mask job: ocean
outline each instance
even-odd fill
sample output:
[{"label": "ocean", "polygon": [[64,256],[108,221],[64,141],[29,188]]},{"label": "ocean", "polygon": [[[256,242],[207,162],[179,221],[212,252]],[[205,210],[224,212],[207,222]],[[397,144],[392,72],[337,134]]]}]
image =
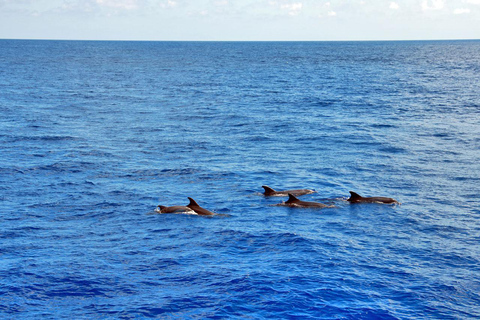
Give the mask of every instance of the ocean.
[{"label": "ocean", "polygon": [[[316,42],[133,42],[0,40],[0,319],[237,319],[479,319],[480,315],[480,41]],[[264,184],[278,190],[308,188],[317,191],[300,199],[328,204],[335,208],[315,209],[276,206],[287,198],[262,196]],[[155,214],[156,206],[187,205],[190,196],[202,206],[218,214],[212,217],[182,214]],[[349,190],[365,196],[382,196],[396,198],[402,205],[348,203]]]}]

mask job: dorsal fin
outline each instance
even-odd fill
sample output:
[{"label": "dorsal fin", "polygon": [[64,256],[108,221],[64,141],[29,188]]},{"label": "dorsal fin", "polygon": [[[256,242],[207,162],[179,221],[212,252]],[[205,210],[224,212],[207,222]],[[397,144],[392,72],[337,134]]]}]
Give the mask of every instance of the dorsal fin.
[{"label": "dorsal fin", "polygon": [[189,202],[188,206],[196,206],[200,207],[199,206],[194,199],[193,199],[189,197],[187,198],[190,200],[190,204]]},{"label": "dorsal fin", "polygon": [[349,191],[351,195],[350,199],[347,200],[353,201],[357,200],[362,198],[363,197],[358,194],[352,191]]},{"label": "dorsal fin", "polygon": [[261,187],[264,188],[265,192],[265,194],[271,194],[276,192],[274,189],[264,185],[264,186]]},{"label": "dorsal fin", "polygon": [[285,202],[287,203],[291,203],[298,202],[299,200],[298,198],[293,195],[289,193],[288,196],[289,194],[289,199]]}]

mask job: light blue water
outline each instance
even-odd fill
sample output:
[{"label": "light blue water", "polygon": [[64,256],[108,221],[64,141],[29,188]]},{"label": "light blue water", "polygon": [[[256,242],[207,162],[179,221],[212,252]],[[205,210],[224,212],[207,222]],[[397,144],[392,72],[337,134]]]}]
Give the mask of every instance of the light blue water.
[{"label": "light blue water", "polygon": [[[480,41],[287,43],[82,42],[1,40],[0,45],[0,317],[30,319],[83,318],[190,318],[417,319],[471,319],[480,318],[480,198],[479,194],[480,170]],[[335,204],[338,208],[318,210],[272,206],[286,199],[261,197],[263,184],[279,189],[312,188],[319,192],[301,199]],[[212,218],[187,215],[152,215],[156,205],[187,205],[189,195],[205,208],[221,214]],[[349,189],[366,196],[388,196],[400,200],[402,206],[346,203]]]}]

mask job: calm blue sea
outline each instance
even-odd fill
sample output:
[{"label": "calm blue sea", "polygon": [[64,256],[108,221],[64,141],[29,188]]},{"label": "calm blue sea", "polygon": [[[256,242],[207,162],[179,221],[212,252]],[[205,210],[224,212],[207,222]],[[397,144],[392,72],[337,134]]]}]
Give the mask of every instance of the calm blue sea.
[{"label": "calm blue sea", "polygon": [[[480,41],[363,42],[135,42],[22,41],[0,39],[0,319],[136,319],[145,318],[176,319],[235,318],[260,319],[479,319],[480,309]],[[337,205],[331,209],[304,209],[273,206],[287,199],[262,197],[262,184],[278,189],[314,188],[317,192],[301,199]],[[152,213],[157,205],[187,205],[189,197],[220,215],[209,217]],[[350,189],[365,196],[388,196],[401,201],[401,206],[346,203]]]}]

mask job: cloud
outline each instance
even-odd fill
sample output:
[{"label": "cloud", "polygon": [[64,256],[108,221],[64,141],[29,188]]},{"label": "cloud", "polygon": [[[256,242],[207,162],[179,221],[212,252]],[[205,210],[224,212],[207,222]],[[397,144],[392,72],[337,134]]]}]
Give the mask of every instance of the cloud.
[{"label": "cloud", "polygon": [[[328,16],[332,17],[337,16],[337,12],[336,12],[332,10],[331,9],[331,2],[326,2],[324,5],[325,9],[329,11],[327,11],[327,16]],[[320,17],[324,16],[322,15],[324,14],[320,15]]]},{"label": "cloud", "polygon": [[57,6],[51,8],[51,12],[58,14],[64,14],[66,13],[76,15],[88,14],[89,15],[93,14],[98,15],[114,15],[126,12],[137,12],[145,7],[146,0],[57,0]]},{"label": "cloud", "polygon": [[443,9],[445,5],[445,1],[443,0],[426,0],[422,2],[421,6],[423,11],[438,10],[439,10]]},{"label": "cloud", "polygon": [[299,2],[297,3],[292,3],[284,4],[280,5],[280,8],[288,11],[289,15],[298,15],[301,10],[303,6],[303,4]]},{"label": "cloud", "polygon": [[464,3],[476,5],[480,5],[480,0],[463,0]]},{"label": "cloud", "polygon": [[389,8],[395,10],[399,9],[399,5],[395,2],[391,2]]},{"label": "cloud", "polygon": [[172,8],[176,6],[177,4],[177,2],[173,0],[167,0],[160,3],[160,7],[165,8]]},{"label": "cloud", "polygon": [[471,12],[471,10],[467,8],[458,8],[454,10],[453,13],[457,15],[462,14],[467,14]]},{"label": "cloud", "polygon": [[137,0],[96,0],[96,3],[101,6],[118,9],[127,10],[133,10],[138,9],[139,5]]},{"label": "cloud", "polygon": [[299,2],[291,3],[293,2],[285,1],[286,0],[280,1],[271,0],[267,3],[271,6],[277,7],[283,11],[287,11],[289,15],[294,16],[299,14],[303,7],[303,3]]}]

